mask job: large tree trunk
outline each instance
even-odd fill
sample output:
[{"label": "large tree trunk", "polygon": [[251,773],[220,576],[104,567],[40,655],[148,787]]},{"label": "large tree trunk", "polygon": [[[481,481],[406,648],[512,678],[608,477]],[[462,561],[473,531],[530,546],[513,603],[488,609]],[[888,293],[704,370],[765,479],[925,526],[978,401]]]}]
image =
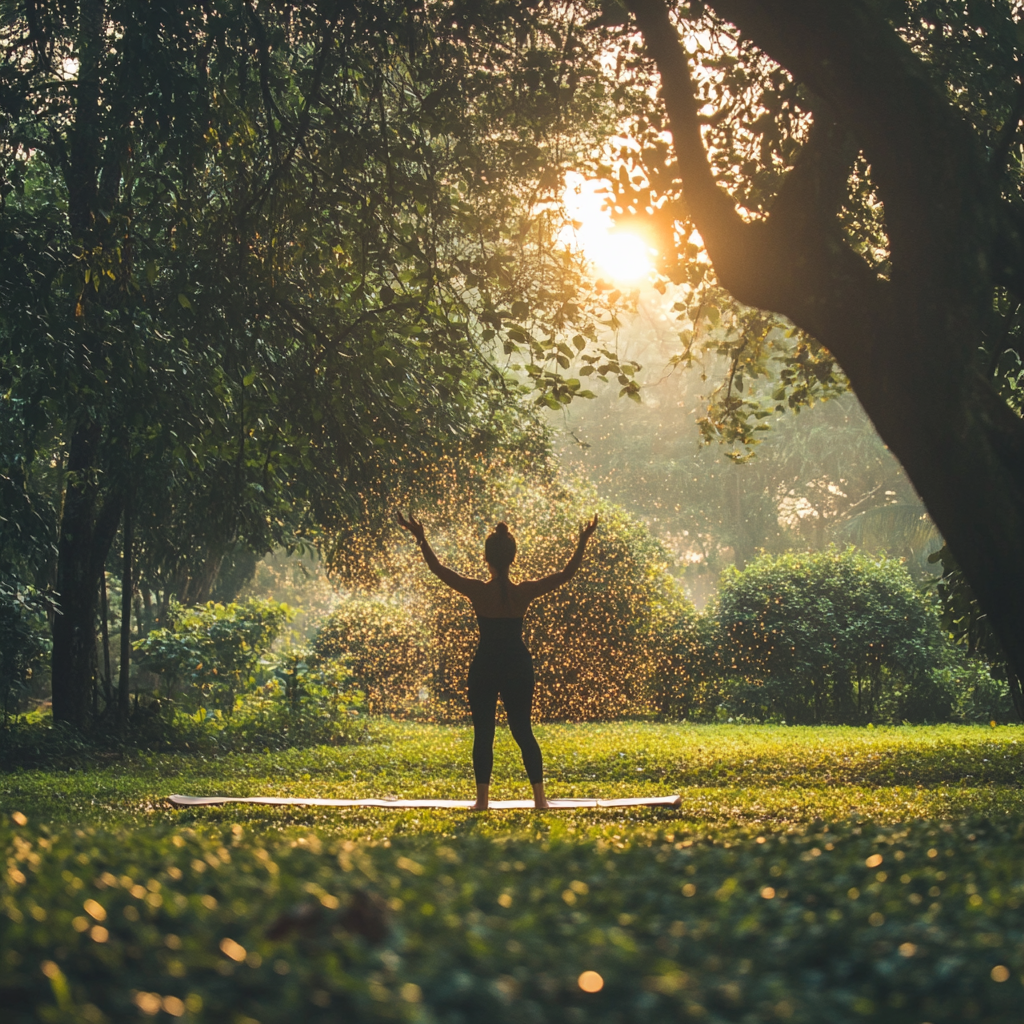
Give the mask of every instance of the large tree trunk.
[{"label": "large tree trunk", "polygon": [[[96,620],[100,575],[116,529],[119,508],[109,501],[100,509],[99,458],[101,426],[90,418],[73,426],[68,462],[68,483],[64,494],[57,553],[57,584],[59,611],[53,622],[52,677],[53,719],[83,727],[88,719],[95,672]],[[69,226],[85,257],[96,244],[95,208],[98,185],[99,159],[100,60],[103,53],[104,0],[80,0],[78,25],[79,61],[75,95],[75,122],[69,137],[69,158],[66,168]],[[76,372],[88,377],[95,366],[95,340],[90,329],[90,290],[87,286],[75,301],[76,339]]]},{"label": "large tree trunk", "polygon": [[53,645],[51,661],[53,718],[81,728],[88,721],[96,669],[96,634],[99,588],[105,560],[115,536],[120,512],[120,501],[114,496],[101,503],[94,472],[99,430],[94,423],[76,429],[72,437],[67,468],[70,481],[66,490],[58,544],[57,586],[59,607],[53,623]]},{"label": "large tree trunk", "polygon": [[[740,302],[782,313],[826,346],[841,364],[872,422],[907,472],[974,589],[1019,676],[1024,670],[1024,425],[974,367],[979,340],[992,330],[992,292],[997,284],[1024,293],[1024,244],[972,131],[936,88],[926,68],[872,5],[856,0],[834,4],[811,0],[713,0],[711,5],[820,98],[808,140],[765,221],[745,222],[713,176],[701,136],[698,107],[687,59],[662,0],[628,0],[659,71],[687,204],[722,283]],[[853,252],[840,232],[837,214],[857,148],[864,151],[884,205],[892,268],[889,281],[882,280]]]}]

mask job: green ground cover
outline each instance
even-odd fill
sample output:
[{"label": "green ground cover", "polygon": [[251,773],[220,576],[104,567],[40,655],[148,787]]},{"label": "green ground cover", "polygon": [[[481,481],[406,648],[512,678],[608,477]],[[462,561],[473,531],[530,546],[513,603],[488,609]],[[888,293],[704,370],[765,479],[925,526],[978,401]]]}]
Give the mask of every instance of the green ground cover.
[{"label": "green ground cover", "polygon": [[[1024,1015],[1024,857],[1024,732],[1015,728],[804,729],[626,723],[539,728],[553,796],[681,793],[682,808],[547,813],[221,808],[175,812],[161,802],[168,792],[340,796],[470,796],[469,729],[379,722],[361,745],[206,759],[176,755],[137,756],[67,771],[20,771],[0,776],[1,835],[8,869],[0,876],[0,1001],[13,1021],[190,1020],[271,1023],[289,1021],[634,1021],[1009,1021]],[[516,748],[502,732],[496,755],[495,799],[526,795]],[[600,992],[584,991],[592,974],[601,975]]]}]

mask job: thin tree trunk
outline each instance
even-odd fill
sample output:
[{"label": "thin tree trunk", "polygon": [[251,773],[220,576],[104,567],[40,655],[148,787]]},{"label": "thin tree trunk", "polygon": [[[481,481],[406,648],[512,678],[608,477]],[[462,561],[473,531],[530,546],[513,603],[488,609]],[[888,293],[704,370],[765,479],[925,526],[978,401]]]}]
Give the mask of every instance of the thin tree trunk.
[{"label": "thin tree trunk", "polygon": [[51,667],[52,683],[52,710],[54,720],[82,727],[88,718],[89,697],[93,681],[96,607],[99,581],[89,571],[92,558],[93,523],[96,500],[95,489],[88,472],[92,465],[98,431],[91,425],[75,431],[72,437],[67,467],[71,481],[65,492],[57,558],[57,589],[59,597],[59,609],[54,621]]},{"label": "thin tree trunk", "polygon": [[121,584],[122,590],[120,636],[120,657],[118,687],[118,714],[122,728],[127,721],[129,711],[129,679],[131,648],[131,619],[133,580],[133,527],[130,498],[126,503],[123,518],[123,555]]},{"label": "thin tree trunk", "polygon": [[1011,667],[1007,671],[1008,686],[1014,708],[1019,720],[1024,721],[1024,694],[1022,691],[1021,680]]},{"label": "thin tree trunk", "polygon": [[91,467],[95,465],[99,428],[91,423],[76,430],[72,438],[68,462],[69,484],[66,491],[60,528],[57,583],[59,607],[54,619],[51,661],[53,718],[83,729],[89,718],[90,698],[97,671],[96,628],[102,574],[115,534],[121,511],[121,500],[118,494],[109,495],[102,503]]},{"label": "thin tree trunk", "polygon": [[101,573],[100,600],[100,609],[101,631],[104,660],[104,666],[103,687],[105,704],[109,706],[113,700],[108,620],[108,598],[106,572]]}]

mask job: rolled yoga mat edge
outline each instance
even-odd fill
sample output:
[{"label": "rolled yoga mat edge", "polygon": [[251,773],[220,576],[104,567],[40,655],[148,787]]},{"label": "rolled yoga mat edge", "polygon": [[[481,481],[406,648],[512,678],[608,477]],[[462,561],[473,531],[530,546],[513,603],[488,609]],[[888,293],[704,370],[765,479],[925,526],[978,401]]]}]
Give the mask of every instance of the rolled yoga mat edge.
[{"label": "rolled yoga mat edge", "polygon": [[[176,808],[219,806],[230,803],[277,806],[355,808],[360,807],[406,809],[471,809],[473,800],[389,799],[372,798],[358,799],[292,798],[265,796],[250,797],[228,796],[192,796],[173,794],[165,798]],[[549,799],[550,809],[610,808],[627,807],[679,807],[682,801],[679,794],[664,796],[607,799],[589,798]],[[533,800],[491,801],[489,809],[534,809]]]}]

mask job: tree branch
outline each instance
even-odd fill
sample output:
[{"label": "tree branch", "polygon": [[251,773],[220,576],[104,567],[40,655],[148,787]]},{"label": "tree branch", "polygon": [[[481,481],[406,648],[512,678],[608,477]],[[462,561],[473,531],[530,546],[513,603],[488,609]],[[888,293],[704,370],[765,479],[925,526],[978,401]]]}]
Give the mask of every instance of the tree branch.
[{"label": "tree branch", "polygon": [[749,242],[753,226],[744,222],[736,210],[734,201],[718,184],[711,169],[701,134],[698,103],[687,57],[663,0],[626,0],[643,35],[647,50],[655,60],[661,77],[661,90],[672,127],[673,142],[687,204],[716,267],[721,259],[737,258]]},{"label": "tree branch", "polygon": [[[828,102],[838,118],[854,135],[867,157],[884,203],[894,265],[916,278],[933,295],[957,294],[981,282],[998,220],[991,176],[973,130],[938,90],[926,66],[869,0],[822,4],[817,0],[713,0],[714,8],[798,80]],[[977,282],[964,282],[972,261]],[[973,249],[979,258],[963,260],[963,253]]]},{"label": "tree branch", "polygon": [[869,339],[873,320],[881,315],[886,303],[885,286],[844,241],[836,217],[855,151],[848,134],[820,101],[811,134],[765,221],[748,223],[739,216],[732,198],[716,184],[700,132],[698,105],[688,61],[663,0],[628,0],[659,72],[687,205],[721,282],[740,302],[783,313],[818,339],[826,337],[848,375],[870,371]]}]

